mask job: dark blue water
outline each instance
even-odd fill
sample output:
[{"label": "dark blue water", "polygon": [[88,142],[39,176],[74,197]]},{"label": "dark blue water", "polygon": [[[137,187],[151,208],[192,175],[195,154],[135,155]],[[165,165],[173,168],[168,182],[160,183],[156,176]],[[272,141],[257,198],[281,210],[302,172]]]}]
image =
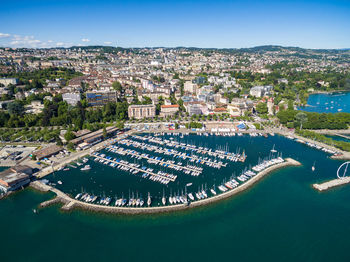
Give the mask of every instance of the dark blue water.
[{"label": "dark blue water", "polygon": [[[276,143],[276,149],[285,152],[285,156],[291,156],[302,163],[302,167],[289,167],[273,172],[248,190],[229,199],[205,207],[169,214],[127,216],[96,214],[77,210],[67,213],[61,212],[58,206],[41,209],[37,215],[31,211],[41,202],[51,198],[52,194],[41,193],[28,189],[21,191],[0,202],[0,224],[2,225],[0,243],[1,261],[165,261],[169,262],[190,261],[292,261],[342,262],[350,260],[350,255],[348,251],[348,241],[350,233],[350,185],[344,186],[322,193],[317,192],[311,187],[312,183],[335,178],[337,167],[343,162],[331,159],[325,153],[279,136],[267,138],[237,138],[214,138],[217,144],[224,145],[228,142],[249,149],[248,157],[254,159],[260,152],[271,148],[271,143]],[[113,182],[117,191],[122,174],[115,174]],[[135,188],[144,183],[132,179],[130,175],[123,174],[136,183]],[[106,165],[99,182],[103,182],[102,176],[109,176]],[[316,169],[313,173],[310,168],[316,160]],[[65,181],[69,181],[69,173],[58,175],[67,177]],[[69,185],[65,190],[73,190],[75,185]],[[197,140],[208,141],[202,137]],[[117,171],[111,168],[110,172]]]},{"label": "dark blue water", "polygon": [[307,102],[307,106],[303,107],[300,107],[299,109],[310,112],[327,113],[347,112],[350,113],[350,92],[336,92],[338,93],[322,94],[314,94],[310,95]]}]

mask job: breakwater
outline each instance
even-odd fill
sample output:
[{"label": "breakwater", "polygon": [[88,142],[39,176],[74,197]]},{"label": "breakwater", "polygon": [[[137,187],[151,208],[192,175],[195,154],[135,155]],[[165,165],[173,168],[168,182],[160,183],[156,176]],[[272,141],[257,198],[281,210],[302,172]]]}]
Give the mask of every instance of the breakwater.
[{"label": "breakwater", "polygon": [[343,177],[345,178],[340,178],[331,180],[320,184],[313,184],[313,188],[314,188],[319,191],[325,191],[332,188],[344,185],[350,183],[350,177]]},{"label": "breakwater", "polygon": [[228,198],[234,195],[247,189],[265,176],[273,171],[284,167],[291,166],[297,166],[302,165],[297,161],[290,158],[286,158],[284,162],[271,166],[260,172],[258,174],[236,188],[212,197],[192,202],[189,204],[181,204],[168,206],[150,207],[141,207],[137,208],[131,207],[125,207],[105,206],[88,203],[77,200],[70,197],[70,196],[55,188],[47,185],[45,185],[38,181],[32,182],[31,185],[32,187],[45,192],[50,191],[56,194],[56,199],[53,203],[60,202],[64,204],[62,210],[68,211],[77,208],[95,212],[99,212],[123,214],[146,214],[168,212],[183,210],[196,207],[207,205],[215,202],[220,200]]}]

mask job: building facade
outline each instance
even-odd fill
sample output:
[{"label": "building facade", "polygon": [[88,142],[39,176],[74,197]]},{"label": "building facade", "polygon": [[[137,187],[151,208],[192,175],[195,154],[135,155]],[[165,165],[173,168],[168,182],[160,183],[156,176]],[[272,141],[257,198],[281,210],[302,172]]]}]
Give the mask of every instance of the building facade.
[{"label": "building facade", "polygon": [[0,84],[4,85],[6,87],[11,84],[13,85],[17,85],[18,81],[18,79],[16,78],[0,78]]},{"label": "building facade", "polygon": [[64,102],[65,101],[69,104],[73,106],[75,106],[81,99],[80,93],[66,93],[62,94],[62,98]]},{"label": "building facade", "polygon": [[162,105],[161,108],[160,116],[162,117],[166,117],[175,115],[179,110],[179,105]]},{"label": "building facade", "polygon": [[155,117],[156,113],[156,109],[155,105],[130,105],[128,109],[128,115],[130,119],[132,118],[139,119],[146,118],[150,118]]},{"label": "building facade", "polygon": [[102,106],[108,103],[109,102],[117,102],[117,96],[116,91],[95,91],[93,92],[87,92],[86,94],[86,98],[89,106]]}]

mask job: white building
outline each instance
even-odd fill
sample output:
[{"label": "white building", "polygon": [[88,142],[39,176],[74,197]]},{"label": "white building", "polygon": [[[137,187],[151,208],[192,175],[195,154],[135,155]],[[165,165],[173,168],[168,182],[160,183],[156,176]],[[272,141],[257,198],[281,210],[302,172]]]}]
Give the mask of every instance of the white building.
[{"label": "white building", "polygon": [[0,78],[0,84],[2,84],[6,87],[11,84],[13,85],[17,85],[18,81],[18,79],[14,78]]},{"label": "white building", "polygon": [[62,98],[64,102],[65,101],[69,104],[75,106],[81,99],[80,93],[64,93],[66,94],[62,94]]},{"label": "white building", "polygon": [[187,92],[194,94],[196,94],[197,89],[197,85],[193,83],[191,82],[193,81],[186,81],[184,84],[184,91]]}]

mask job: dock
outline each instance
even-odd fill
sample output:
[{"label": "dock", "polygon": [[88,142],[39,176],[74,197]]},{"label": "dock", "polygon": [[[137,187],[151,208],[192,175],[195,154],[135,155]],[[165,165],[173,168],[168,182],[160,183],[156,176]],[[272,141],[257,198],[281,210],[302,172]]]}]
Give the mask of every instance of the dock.
[{"label": "dock", "polygon": [[185,160],[188,159],[200,164],[207,164],[208,166],[212,165],[216,165],[219,168],[228,166],[227,165],[227,163],[217,162],[212,161],[209,159],[205,159],[200,157],[196,155],[186,155],[186,153],[180,152],[176,150],[173,149],[171,150],[167,148],[161,147],[153,148],[157,146],[155,146],[137,142],[139,145],[138,147],[133,144],[131,140],[124,139],[124,140],[119,141],[118,144],[136,148],[149,151],[161,154],[169,155],[175,157],[179,157]]},{"label": "dock", "polygon": [[167,144],[165,145],[176,148],[183,148],[186,150],[194,151],[198,153],[210,155],[208,156],[217,156],[223,159],[227,158],[228,156],[232,156],[232,157],[236,155],[235,153],[227,152],[227,154],[224,153],[217,150],[215,151],[208,150],[204,148],[198,148],[197,146],[188,144],[182,144],[176,141],[173,141],[165,139],[166,140],[161,141],[155,137],[151,136],[145,137],[134,135],[131,137],[136,139],[144,141],[148,141],[152,143],[155,143],[161,145]]},{"label": "dock", "polygon": [[[136,170],[142,173],[146,173],[152,176],[153,176],[169,180],[173,182],[176,180],[176,177],[168,177],[164,175],[160,174],[157,174],[149,171],[134,167],[131,168],[135,170]],[[91,156],[101,159],[105,161],[108,161],[109,163],[113,163],[117,165],[120,165],[125,167],[130,168],[130,166],[126,164],[109,159],[105,158],[95,154],[91,154]]]},{"label": "dock", "polygon": [[159,160],[155,158],[152,158],[138,152],[133,152],[133,150],[127,149],[122,148],[123,150],[117,149],[111,150],[111,152],[123,155],[123,153],[136,157],[139,157],[144,159],[150,162],[151,163],[156,163],[160,165],[168,165],[172,167],[174,167],[180,170],[183,170],[191,172],[202,172],[202,170],[199,171],[199,169],[194,167],[178,165],[174,163],[171,163],[171,164],[168,162],[163,160]]},{"label": "dock", "polygon": [[345,178],[335,179],[319,184],[313,184],[313,188],[314,188],[319,191],[325,191],[332,188],[344,185],[350,183],[350,177],[343,177]]}]

